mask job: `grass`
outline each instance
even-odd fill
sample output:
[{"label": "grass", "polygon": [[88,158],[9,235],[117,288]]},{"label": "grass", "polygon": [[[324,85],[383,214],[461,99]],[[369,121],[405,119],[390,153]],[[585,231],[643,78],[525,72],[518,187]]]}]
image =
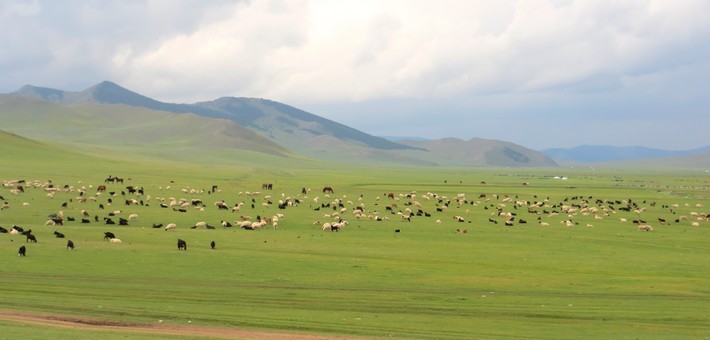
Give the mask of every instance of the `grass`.
[{"label": "grass", "polygon": [[[710,335],[710,271],[707,220],[692,228],[689,222],[673,222],[678,216],[707,211],[708,201],[708,176],[692,172],[614,172],[550,169],[361,168],[244,154],[240,160],[213,158],[211,165],[129,157],[124,154],[85,150],[81,153],[2,136],[6,159],[1,179],[35,179],[74,189],[48,198],[43,188],[30,188],[15,197],[6,189],[1,193],[11,207],[0,212],[0,225],[30,227],[40,242],[28,245],[28,257],[16,257],[17,247],[25,241],[20,235],[0,234],[0,286],[0,308],[65,314],[134,322],[206,325],[322,334],[376,337],[451,339],[470,338],[702,338]],[[549,199],[549,205],[581,203],[586,200],[633,201],[645,210],[639,214],[619,211],[598,221],[591,215],[540,215],[551,226],[541,227],[525,207],[513,208],[513,201]],[[66,215],[78,217],[82,208],[102,218],[117,209],[140,215],[130,226],[70,223],[56,227],[43,226],[48,214],[63,210]],[[239,229],[194,230],[189,227],[201,219],[217,226],[220,220],[236,221],[240,215],[269,216],[284,213],[278,229],[247,231]],[[351,223],[340,232],[323,232],[314,222],[325,222],[332,208],[314,209],[337,198],[347,207],[343,217]],[[108,189],[117,193],[109,207],[107,194],[97,196],[97,202],[78,203],[76,190],[85,185],[90,196],[109,174],[130,178],[124,185],[110,184]],[[202,198],[207,205],[202,212],[191,207],[186,214],[158,207],[158,197]],[[413,191],[431,218],[415,216],[409,224],[384,209],[396,202],[395,211],[416,207],[404,205]],[[128,184],[145,187],[148,206],[125,206],[120,192]],[[55,338],[71,338],[99,333],[39,326],[40,331]],[[350,211],[358,203],[391,219],[383,222],[355,218]],[[420,197],[429,192],[451,199],[465,193],[466,204],[452,203],[445,212],[435,212],[444,202]],[[501,205],[529,223],[504,226],[502,218],[491,215]],[[241,212],[219,211],[211,203],[218,200],[247,203]],[[262,202],[300,196],[300,205],[282,210]],[[646,218],[654,227],[654,232],[639,232],[634,225],[618,218]],[[1,322],[15,337],[31,335],[35,329]],[[65,251],[66,241],[51,236],[56,228],[75,241],[77,251]],[[124,243],[112,245],[102,239],[103,231],[114,231]],[[151,228],[152,223],[178,223],[175,233]],[[215,183],[220,192],[191,194],[188,189],[207,190]],[[176,250],[177,237],[189,242],[186,253]],[[334,186],[335,194],[327,197],[318,191],[325,185]],[[559,222],[569,218],[580,224],[568,228]],[[274,182],[274,191],[261,190],[261,183]],[[657,217],[667,217],[671,225],[658,225]],[[563,170],[569,181],[552,179]],[[298,195],[303,186],[312,189],[306,197]],[[391,191],[401,198],[395,201],[384,196]],[[453,215],[464,216],[466,223],[454,222]],[[467,234],[456,233],[457,228],[467,228]],[[208,249],[214,239],[218,249]]]}]

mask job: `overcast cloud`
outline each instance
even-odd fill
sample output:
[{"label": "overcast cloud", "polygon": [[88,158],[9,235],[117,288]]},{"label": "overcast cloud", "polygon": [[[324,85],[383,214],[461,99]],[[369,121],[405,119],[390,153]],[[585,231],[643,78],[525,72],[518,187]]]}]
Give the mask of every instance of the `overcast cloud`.
[{"label": "overcast cloud", "polygon": [[0,92],[11,92],[26,84],[79,91],[106,79],[158,100],[183,103],[210,100],[225,96],[263,97],[285,103],[375,135],[501,139],[533,148],[570,147],[584,144],[643,145],[667,149],[684,149],[710,145],[707,130],[710,118],[710,0],[551,0],[327,1],[323,0],[219,1],[103,1],[0,1]]}]

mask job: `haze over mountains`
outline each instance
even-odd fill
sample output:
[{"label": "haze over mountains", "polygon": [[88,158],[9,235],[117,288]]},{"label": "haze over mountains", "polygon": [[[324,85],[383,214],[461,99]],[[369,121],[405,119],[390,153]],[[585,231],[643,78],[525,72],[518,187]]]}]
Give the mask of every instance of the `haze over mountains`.
[{"label": "haze over mountains", "polygon": [[[412,138],[387,138],[377,137],[293,107],[267,99],[224,97],[211,101],[188,104],[164,103],[131,91],[111,82],[106,81],[79,92],[73,92],[27,85],[11,94],[0,97],[0,113],[9,122],[2,129],[32,138],[45,138],[51,135],[58,141],[112,145],[155,146],[173,145],[180,148],[192,146],[209,146],[235,149],[286,157],[298,155],[325,160],[388,164],[406,164],[426,166],[462,166],[557,167],[555,160],[577,162],[597,162],[669,156],[685,156],[709,151],[708,148],[679,153],[667,152],[644,148],[584,147],[569,149],[550,149],[540,152],[509,142],[475,138],[467,141],[454,138],[431,140]],[[38,122],[51,121],[49,125]]]}]

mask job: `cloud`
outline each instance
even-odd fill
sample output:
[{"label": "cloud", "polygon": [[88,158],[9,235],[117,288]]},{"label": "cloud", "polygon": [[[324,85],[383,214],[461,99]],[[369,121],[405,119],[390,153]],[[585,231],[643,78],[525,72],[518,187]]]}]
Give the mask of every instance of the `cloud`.
[{"label": "cloud", "polygon": [[[582,120],[600,120],[599,127],[615,116],[625,119],[658,118],[672,109],[678,119],[706,117],[708,62],[710,58],[710,22],[704,16],[710,12],[710,2],[703,0],[644,0],[622,1],[571,0],[429,1],[422,0],[358,1],[302,0],[268,0],[246,1],[145,0],[85,2],[87,1],[7,1],[0,3],[0,30],[10,33],[0,35],[0,92],[11,92],[26,83],[78,90],[107,79],[157,99],[178,102],[209,100],[225,95],[263,97],[281,101],[374,133],[385,130],[369,120],[395,124],[406,121],[430,135],[454,131],[461,136],[494,133],[489,128],[507,120],[517,127],[535,126],[542,131],[571,117],[569,129]],[[430,115],[445,116],[459,124],[432,126]],[[536,138],[522,131],[519,138]]]}]

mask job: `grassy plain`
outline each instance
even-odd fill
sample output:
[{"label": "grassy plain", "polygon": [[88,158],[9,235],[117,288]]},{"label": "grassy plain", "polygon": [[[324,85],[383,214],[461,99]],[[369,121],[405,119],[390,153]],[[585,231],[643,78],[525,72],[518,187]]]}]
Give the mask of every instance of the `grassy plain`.
[{"label": "grassy plain", "polygon": [[[710,337],[710,222],[702,221],[694,228],[692,212],[705,213],[710,205],[710,177],[700,172],[646,172],[558,169],[371,168],[247,154],[220,158],[220,151],[208,151],[192,162],[170,161],[96,149],[77,152],[4,136],[1,180],[21,179],[68,188],[49,198],[44,188],[25,187],[25,192],[13,196],[7,187],[0,193],[11,207],[0,211],[0,225],[31,228],[40,242],[27,245],[27,257],[17,257],[17,248],[26,241],[22,235],[0,234],[0,309],[92,317],[125,322],[184,324],[375,338],[704,338]],[[91,337],[96,334],[121,336],[110,332],[34,327],[0,320],[4,334],[21,337],[51,334],[53,338]],[[271,216],[282,213],[278,228],[252,231],[218,226],[222,220],[234,222],[241,216]],[[346,211],[340,215],[350,223],[339,232],[320,231],[333,209],[320,206],[340,198]],[[159,198],[200,198],[207,204],[203,212],[191,207],[184,213],[159,207]],[[91,197],[107,175],[126,177],[125,184],[107,184],[116,197],[105,194],[79,204],[77,190],[83,186]],[[92,223],[67,222],[64,226],[44,226],[48,214],[60,211],[79,220],[81,210],[90,211]],[[590,214],[551,214],[564,206],[586,202],[595,207],[615,207],[614,212]],[[105,217],[114,210],[140,215],[127,226],[108,226],[94,221],[93,216]],[[421,209],[432,217],[414,216],[409,223],[385,209],[389,206],[395,212]],[[390,218],[386,222],[354,217],[351,211],[362,203],[367,214]],[[535,215],[514,201],[548,201]],[[223,200],[231,206],[242,201],[246,204],[239,212],[219,210],[211,203]],[[297,196],[302,203],[284,210],[276,208],[277,201]],[[127,184],[145,188],[145,196],[121,196]],[[631,220],[645,218],[655,229],[651,232],[639,232]],[[76,244],[76,251],[65,250],[66,240],[53,238],[52,231],[59,230]],[[513,226],[505,226],[496,209],[517,214]],[[103,231],[114,231],[124,243],[114,245],[103,240]],[[151,228],[152,223],[178,223],[175,233]],[[189,229],[198,221],[208,221],[216,230]],[[136,197],[150,206],[125,206],[124,199]],[[638,213],[618,210],[628,201],[637,203]],[[177,251],[176,238],[188,241],[188,251]],[[318,190],[327,184],[336,190],[328,197]],[[275,184],[271,192],[260,188],[266,182]],[[459,206],[453,199],[461,193],[466,197]],[[452,202],[444,212],[436,212],[448,200]],[[219,192],[207,194],[212,185],[219,185]],[[302,186],[312,189],[307,195],[300,194]],[[561,222],[568,219],[576,223],[570,228]],[[397,200],[387,199],[386,192],[396,194]],[[217,250],[209,249],[209,241],[216,241]],[[568,176],[568,180],[553,179],[555,175]],[[419,201],[421,208],[406,203]],[[688,220],[675,222],[683,214]],[[457,214],[466,222],[454,221]],[[656,218],[669,221],[662,226]]]}]

